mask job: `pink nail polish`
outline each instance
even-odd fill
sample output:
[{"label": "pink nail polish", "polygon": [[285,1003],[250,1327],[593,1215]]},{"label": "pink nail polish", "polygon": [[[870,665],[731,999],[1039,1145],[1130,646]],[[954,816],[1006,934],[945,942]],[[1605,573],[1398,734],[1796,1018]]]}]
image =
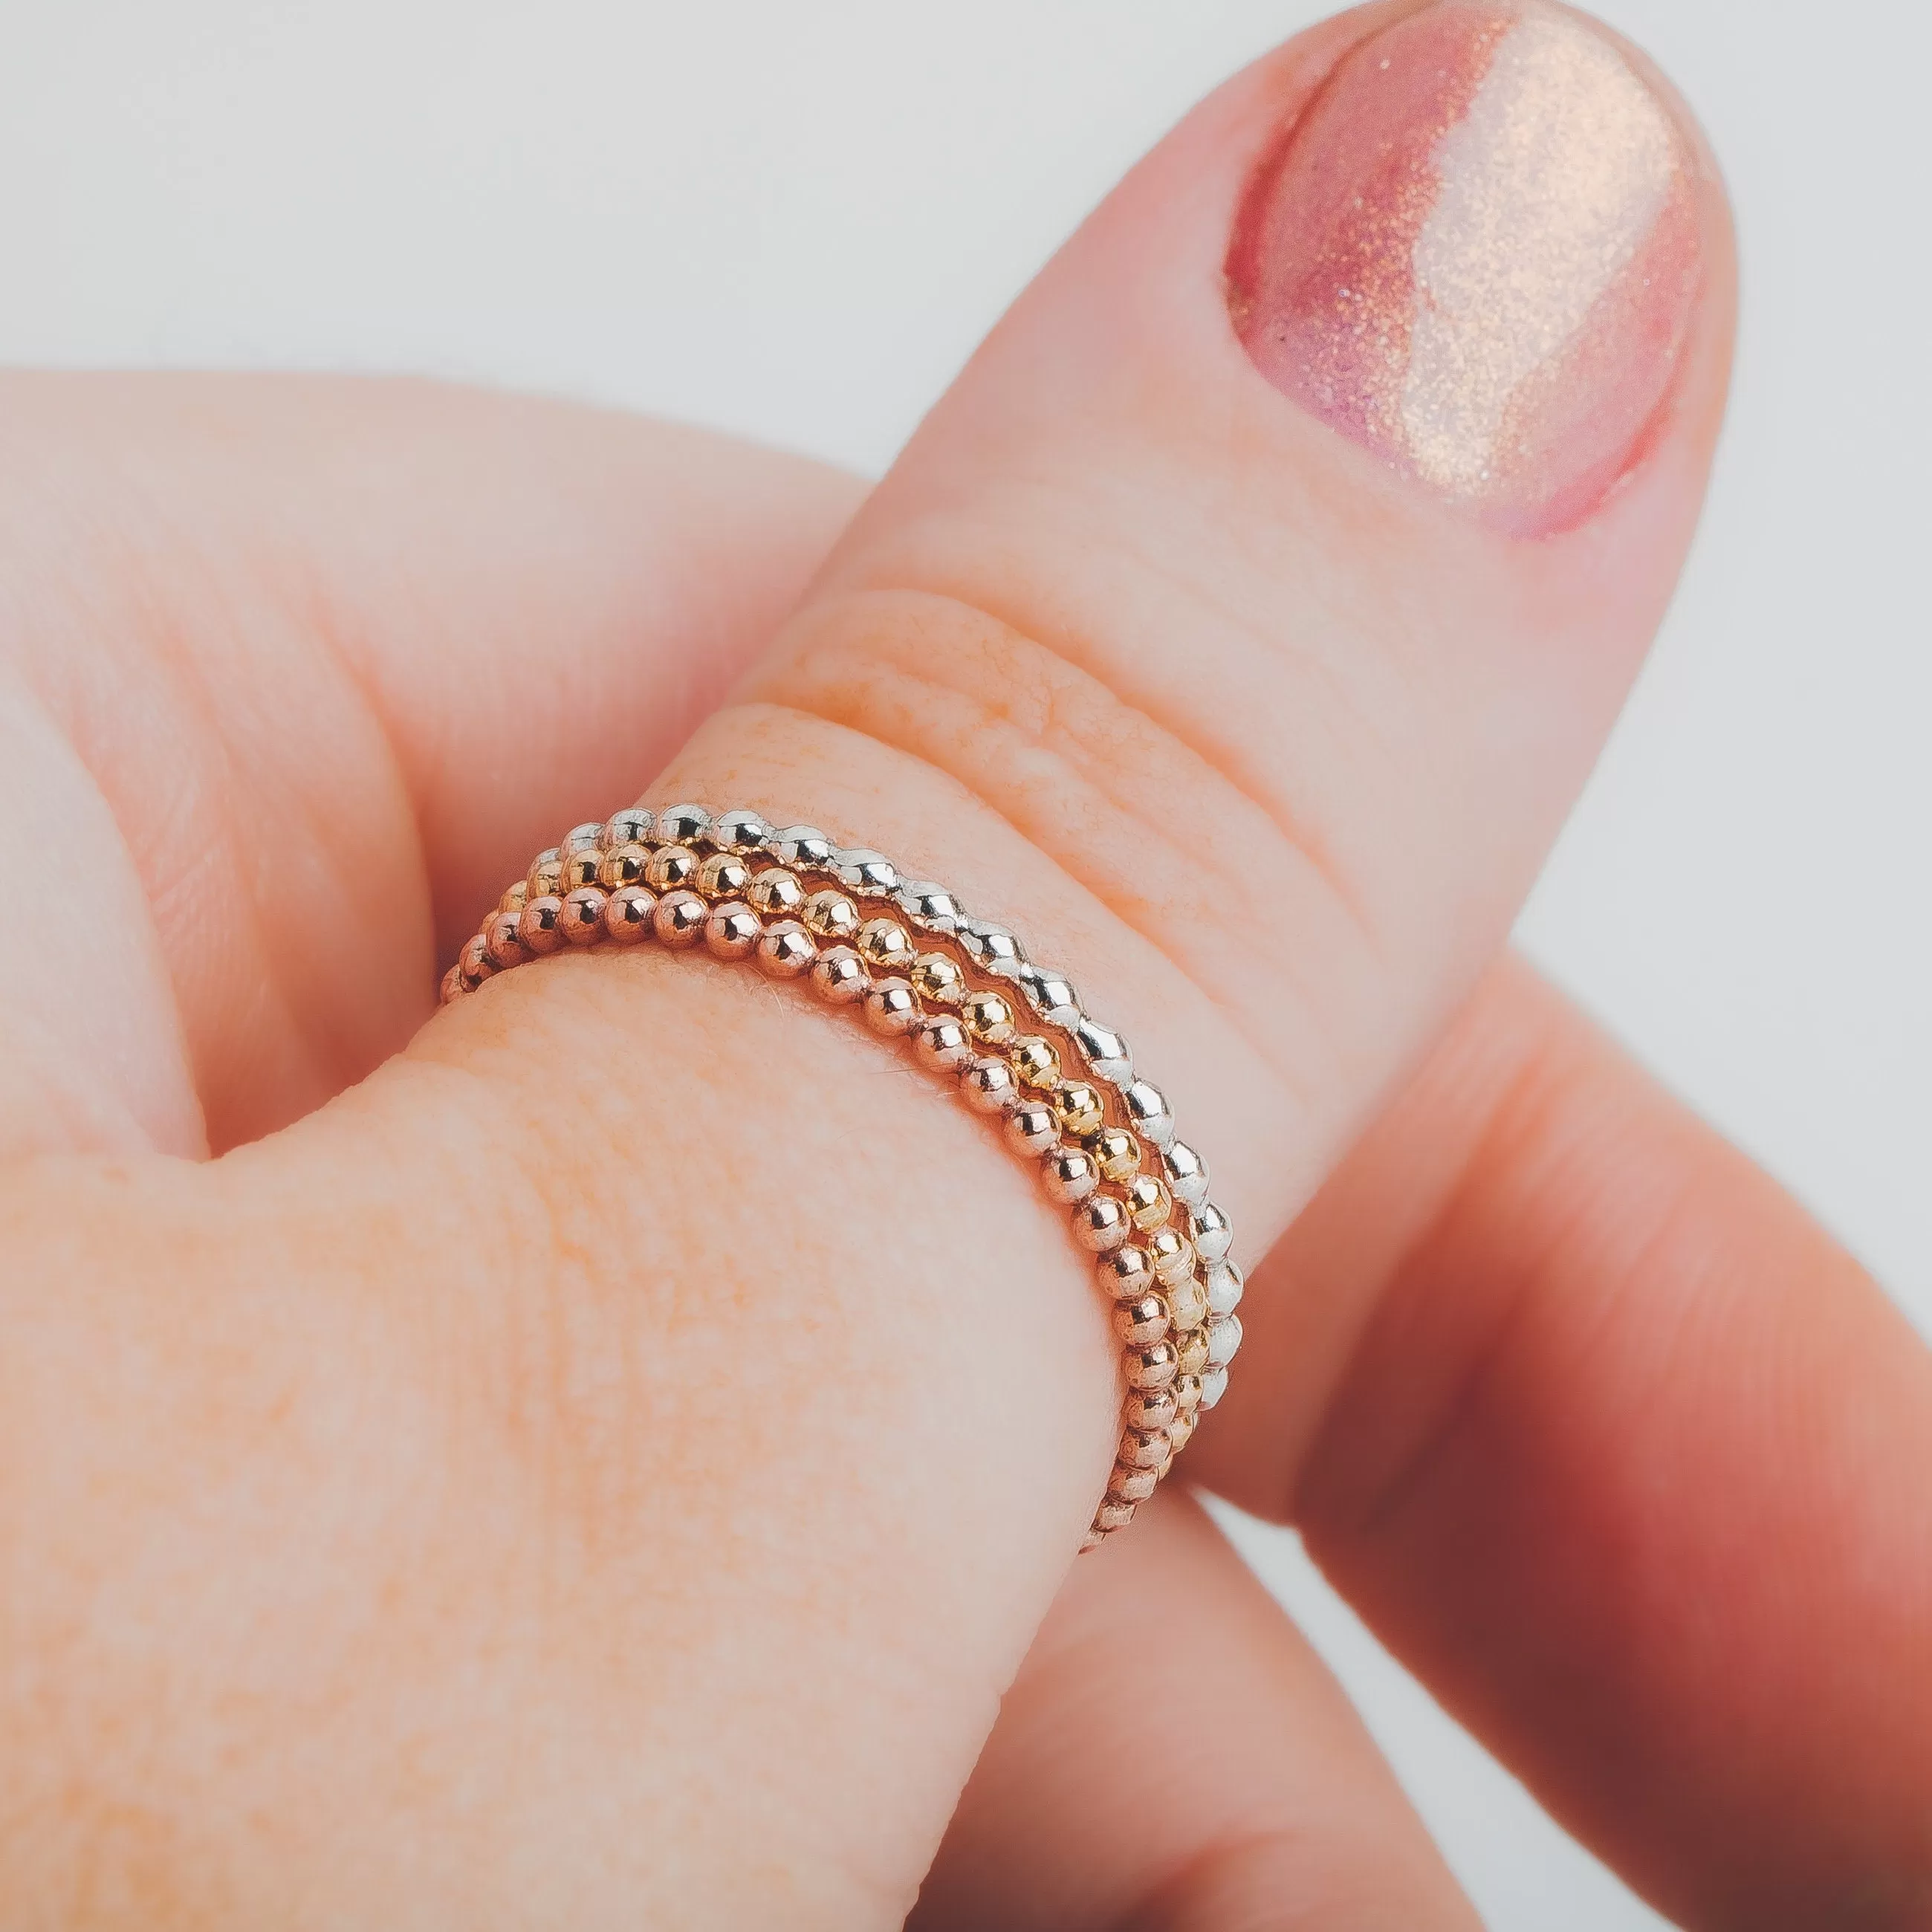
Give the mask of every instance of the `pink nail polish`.
[{"label": "pink nail polish", "polygon": [[1324,421],[1498,528],[1532,536],[1567,526],[1585,518],[1634,461],[1681,356],[1701,282],[1701,250],[1690,152],[1670,112],[1611,42],[1570,15],[1535,0],[1438,0],[1352,49],[1308,107],[1252,188],[1229,255],[1230,302],[1240,338],[1264,376]]}]

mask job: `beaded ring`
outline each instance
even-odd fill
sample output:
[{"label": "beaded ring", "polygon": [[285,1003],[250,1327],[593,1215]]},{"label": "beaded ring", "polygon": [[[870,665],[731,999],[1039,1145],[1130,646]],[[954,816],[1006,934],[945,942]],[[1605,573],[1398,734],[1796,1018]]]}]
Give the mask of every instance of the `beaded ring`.
[{"label": "beaded ring", "polygon": [[[1122,1347],[1123,1423],[1114,1468],[1082,1548],[1090,1548],[1130,1521],[1222,1393],[1242,1330],[1235,1311],[1244,1290],[1227,1218],[1209,1198],[1206,1164],[1176,1133],[1166,1097],[1137,1072],[1126,1042],[1088,1016],[1066,978],[1030,961],[1018,940],[1004,927],[973,917],[940,885],[905,880],[893,863],[872,849],[844,848],[808,825],[776,829],[757,812],[739,808],[716,815],[688,803],[656,812],[639,807],[574,829],[509,888],[442,981],[445,1003],[470,993],[495,974],[564,948],[656,942],[675,950],[702,944],[714,958],[754,965],[772,980],[801,980],[826,1004],[857,1006],[874,1032],[909,1040],[915,1058],[981,1114],[1000,1117],[1008,1147],[1036,1163],[1048,1196],[1068,1209],[1075,1240],[1094,1258]],[[1022,1007],[1040,1030],[1023,1030]]]}]

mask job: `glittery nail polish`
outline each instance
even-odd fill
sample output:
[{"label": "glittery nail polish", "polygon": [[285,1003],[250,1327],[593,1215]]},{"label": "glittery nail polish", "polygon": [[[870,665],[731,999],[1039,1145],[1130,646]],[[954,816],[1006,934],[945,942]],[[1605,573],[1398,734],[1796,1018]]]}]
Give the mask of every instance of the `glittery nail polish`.
[{"label": "glittery nail polish", "polygon": [[1263,167],[1248,196],[1228,262],[1231,311],[1250,358],[1276,387],[1401,471],[1513,534],[1539,535],[1581,521],[1630,466],[1669,389],[1696,302],[1702,267],[1692,155],[1672,115],[1611,41],[1573,15],[1535,0],[1439,0],[1359,44],[1346,56]]}]

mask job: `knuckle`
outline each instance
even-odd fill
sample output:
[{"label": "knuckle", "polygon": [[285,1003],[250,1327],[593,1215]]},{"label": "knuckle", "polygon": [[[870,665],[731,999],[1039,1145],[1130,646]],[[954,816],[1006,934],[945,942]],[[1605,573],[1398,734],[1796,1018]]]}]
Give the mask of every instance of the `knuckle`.
[{"label": "knuckle", "polygon": [[[996,813],[1247,1028],[1262,1039],[1299,1010],[1316,1032],[1340,972],[1364,985],[1380,975],[1377,938],[1348,877],[1314,830],[1292,817],[1238,748],[1174,693],[1186,673],[1170,662],[1155,667],[1142,693],[1104,644],[1042,625],[1030,632],[974,602],[924,590],[870,589],[843,594],[804,613],[752,697],[830,722],[931,766]],[[1300,1085],[1319,1042],[1304,1036],[1286,1055]]]},{"label": "knuckle", "polygon": [[911,753],[999,804],[1009,817],[1042,807],[1058,820],[1084,800],[1090,823],[1104,810],[1138,814],[1156,799],[1178,819],[1231,806],[1228,782],[1147,711],[1128,703],[1066,647],[1054,648],[985,609],[952,597],[926,592],[868,590],[842,598],[812,614],[763,694]]}]

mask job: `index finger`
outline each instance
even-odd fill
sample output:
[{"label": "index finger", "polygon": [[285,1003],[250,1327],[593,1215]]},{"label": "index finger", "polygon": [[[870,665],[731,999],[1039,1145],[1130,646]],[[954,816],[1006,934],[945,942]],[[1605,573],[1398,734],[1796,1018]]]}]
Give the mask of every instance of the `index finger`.
[{"label": "index finger", "polygon": [[1300,1522],[1312,1552],[1393,1649],[1527,1780],[1550,1808],[1674,1918],[1693,1926],[1919,1926],[1932,1901],[1932,1357],[1868,1275],[1774,1183],[1680,1106],[1520,963],[1495,974],[1443,1047],[1259,1270],[1245,1378],[1201,1445],[1194,1472],[1246,1507]]}]

